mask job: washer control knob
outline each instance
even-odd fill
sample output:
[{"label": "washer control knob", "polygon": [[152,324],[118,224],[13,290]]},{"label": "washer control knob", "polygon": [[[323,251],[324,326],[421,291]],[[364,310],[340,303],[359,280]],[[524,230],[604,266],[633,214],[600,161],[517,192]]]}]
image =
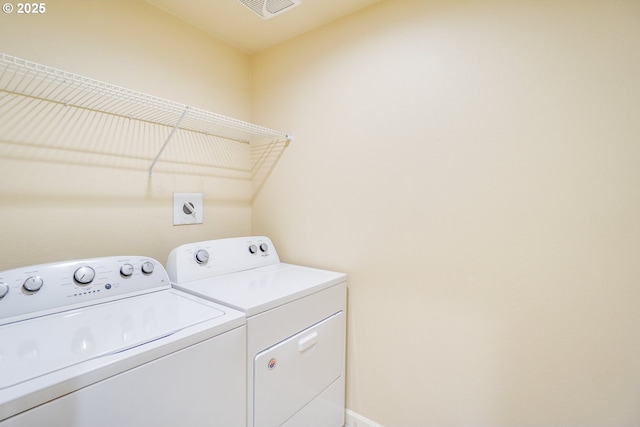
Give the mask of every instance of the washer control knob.
[{"label": "washer control knob", "polygon": [[249,251],[251,254],[255,254],[258,250],[257,246],[253,244],[249,246]]},{"label": "washer control knob", "polygon": [[92,267],[88,266],[80,266],[74,273],[74,279],[78,284],[83,285],[87,285],[91,283],[95,277],[95,271]]},{"label": "washer control knob", "polygon": [[32,276],[25,280],[23,284],[23,289],[27,291],[28,292],[34,293],[40,290],[43,285],[43,279],[39,276]]},{"label": "washer control knob", "polygon": [[0,282],[0,299],[1,299],[5,296],[6,296],[9,291],[9,285],[3,282]]},{"label": "washer control knob", "polygon": [[209,254],[206,250],[202,249],[199,249],[195,254],[195,259],[198,264],[205,264],[208,262],[209,258]]},{"label": "washer control knob", "polygon": [[129,277],[133,275],[134,269],[133,265],[128,263],[126,263],[120,268],[120,272],[122,276],[127,277]]},{"label": "washer control knob", "polygon": [[154,265],[153,263],[149,261],[142,262],[141,269],[144,274],[151,274],[154,270]]},{"label": "washer control knob", "polygon": [[267,252],[268,248],[268,245],[265,243],[261,243],[259,247],[262,252]]}]

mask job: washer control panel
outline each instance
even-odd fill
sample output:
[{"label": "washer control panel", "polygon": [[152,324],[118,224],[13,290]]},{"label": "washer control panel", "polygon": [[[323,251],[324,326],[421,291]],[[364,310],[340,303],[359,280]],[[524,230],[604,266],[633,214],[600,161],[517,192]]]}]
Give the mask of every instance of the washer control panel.
[{"label": "washer control panel", "polygon": [[276,251],[270,239],[263,236],[246,237],[222,239],[198,242],[183,245],[172,250],[167,261],[167,270],[172,283],[185,283],[230,273],[237,272],[279,263],[280,261]]},{"label": "washer control panel", "polygon": [[0,272],[0,325],[3,324],[117,299],[158,290],[170,288],[170,282],[165,269],[157,260],[148,257],[136,256],[122,256],[85,259],[29,266]]}]

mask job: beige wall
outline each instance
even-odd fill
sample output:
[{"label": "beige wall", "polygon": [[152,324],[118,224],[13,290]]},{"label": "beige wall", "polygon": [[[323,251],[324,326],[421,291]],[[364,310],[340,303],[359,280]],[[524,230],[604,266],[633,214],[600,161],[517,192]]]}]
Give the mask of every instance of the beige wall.
[{"label": "beige wall", "polygon": [[[106,158],[91,152],[98,130],[77,143],[79,151],[65,150],[68,140],[54,141],[45,148],[36,148],[0,135],[0,225],[2,232],[2,248],[0,252],[0,270],[28,264],[93,256],[120,254],[145,254],[165,261],[169,251],[178,244],[219,237],[249,234],[251,225],[250,182],[187,174],[171,174],[156,172],[150,179],[145,172],[151,161],[131,161],[124,157]],[[0,52],[38,62],[120,86],[249,121],[251,112],[250,60],[248,56],[140,0],[55,0],[46,3],[47,9],[44,15],[0,14]],[[173,192],[203,192],[205,207],[203,225],[174,227],[172,223],[172,196]],[[104,144],[120,144],[133,129],[117,123],[109,131],[115,140]],[[27,126],[36,129],[42,120],[56,122],[57,116],[50,114],[28,120]],[[124,143],[143,146],[148,142],[129,135]],[[165,140],[154,137],[152,143],[158,147]],[[5,114],[0,119],[0,128],[8,118]],[[188,150],[174,145],[169,150]]]},{"label": "beige wall", "polygon": [[295,132],[295,137],[253,206],[253,232],[271,235],[284,260],[345,271],[349,274],[348,407],[386,427],[465,426],[636,426],[640,424],[640,192],[640,2],[630,1],[456,1],[388,0],[254,57],[255,121]]}]

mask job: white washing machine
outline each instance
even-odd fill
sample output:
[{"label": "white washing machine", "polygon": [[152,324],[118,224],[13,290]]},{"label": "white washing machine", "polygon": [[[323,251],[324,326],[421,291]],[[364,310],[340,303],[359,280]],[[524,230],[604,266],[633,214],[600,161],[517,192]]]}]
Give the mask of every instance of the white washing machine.
[{"label": "white washing machine", "polygon": [[190,295],[171,288],[166,270],[154,259],[136,256],[125,256],[88,259],[31,266],[0,272],[0,427],[62,426],[69,427],[211,426],[244,427],[246,422],[246,323],[244,313]]},{"label": "white washing machine", "polygon": [[242,311],[247,314],[247,425],[251,427],[340,427],[344,425],[345,395],[346,274],[282,263],[271,241],[266,237],[244,237],[200,242],[180,246],[170,253],[167,264],[169,275],[175,288]]}]

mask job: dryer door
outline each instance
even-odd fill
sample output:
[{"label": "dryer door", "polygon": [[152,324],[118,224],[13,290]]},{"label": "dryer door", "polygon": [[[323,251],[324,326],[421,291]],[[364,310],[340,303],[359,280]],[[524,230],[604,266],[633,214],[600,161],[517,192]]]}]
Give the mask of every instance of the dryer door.
[{"label": "dryer door", "polygon": [[338,313],[308,328],[280,343],[256,355],[254,362],[254,426],[269,427],[279,426],[319,395],[341,376],[344,368],[345,352],[345,317],[343,311]]}]

